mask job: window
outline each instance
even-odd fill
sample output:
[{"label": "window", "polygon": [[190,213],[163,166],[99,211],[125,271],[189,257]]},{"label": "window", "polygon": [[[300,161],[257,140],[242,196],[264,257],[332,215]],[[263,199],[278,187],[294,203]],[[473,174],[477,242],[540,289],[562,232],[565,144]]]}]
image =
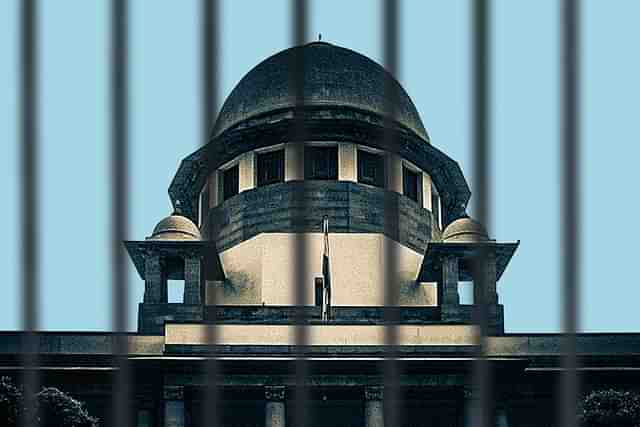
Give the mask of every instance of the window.
[{"label": "window", "polygon": [[438,228],[442,228],[441,225],[441,218],[440,199],[439,195],[435,186],[432,183],[431,199],[432,213],[434,221]]},{"label": "window", "polygon": [[336,146],[326,147],[306,146],[304,150],[305,164],[305,179],[326,180],[338,180],[338,147]]},{"label": "window", "polygon": [[385,183],[384,155],[376,154],[361,150],[358,150],[358,182],[359,182],[380,187],[384,187]]},{"label": "window", "polygon": [[274,183],[283,182],[284,180],[284,150],[278,150],[259,154],[257,155],[257,186],[259,187]]},{"label": "window", "polygon": [[404,195],[418,203],[420,203],[421,187],[421,177],[419,173],[412,170],[403,165],[403,193]]},{"label": "window", "polygon": [[239,166],[238,164],[228,169],[223,172],[223,200],[226,200],[230,198],[239,193]]}]

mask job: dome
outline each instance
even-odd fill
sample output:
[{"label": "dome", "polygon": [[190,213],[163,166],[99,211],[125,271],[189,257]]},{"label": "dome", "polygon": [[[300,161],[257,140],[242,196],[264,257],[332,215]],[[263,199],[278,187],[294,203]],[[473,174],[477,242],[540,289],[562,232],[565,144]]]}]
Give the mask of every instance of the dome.
[{"label": "dome", "polygon": [[[249,118],[271,111],[294,107],[295,100],[290,81],[289,69],[293,60],[291,55],[298,49],[303,49],[305,77],[304,82],[305,105],[325,107],[348,107],[381,115],[386,111],[385,105],[384,86],[385,80],[389,73],[380,65],[365,56],[351,50],[323,42],[314,42],[305,45],[284,50],[264,60],[245,75],[232,91],[223,105],[214,129],[213,136],[217,136],[225,130]],[[427,141],[428,136],[415,106],[408,95],[396,80],[391,79],[398,89],[399,97],[397,119],[399,123]]]},{"label": "dome", "polygon": [[456,219],[447,226],[442,235],[443,242],[447,243],[454,242],[459,243],[480,242],[489,240],[488,234],[484,226],[478,222],[467,216]]},{"label": "dome", "polygon": [[197,226],[188,218],[178,214],[172,214],[159,222],[154,229],[152,235],[146,239],[149,240],[172,240],[183,241],[194,240],[196,241],[201,240],[201,235]]}]

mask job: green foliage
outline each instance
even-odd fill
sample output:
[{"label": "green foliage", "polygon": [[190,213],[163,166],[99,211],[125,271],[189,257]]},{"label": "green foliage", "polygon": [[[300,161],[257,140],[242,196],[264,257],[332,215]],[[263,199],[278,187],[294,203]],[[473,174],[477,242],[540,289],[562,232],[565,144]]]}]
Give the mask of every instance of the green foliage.
[{"label": "green foliage", "polygon": [[17,425],[20,412],[19,408],[22,406],[22,395],[19,389],[15,387],[9,377],[0,377],[0,420],[8,427],[13,427]]},{"label": "green foliage", "polygon": [[580,417],[582,424],[586,427],[602,427],[607,426],[630,427],[640,427],[640,394],[633,392],[610,389],[593,391],[585,396],[582,405]]},{"label": "green foliage", "polygon": [[[56,388],[44,388],[37,394],[38,416],[39,416],[37,427],[97,427],[99,421],[88,414],[82,403],[74,399]],[[25,410],[23,403],[22,391],[13,385],[9,378],[4,377],[0,379],[0,426],[15,427]]]},{"label": "green foliage", "polygon": [[97,420],[89,415],[82,403],[74,399],[68,395],[55,388],[44,388],[38,395],[39,415],[41,419],[40,427],[56,427],[60,426],[73,427],[97,427]]}]

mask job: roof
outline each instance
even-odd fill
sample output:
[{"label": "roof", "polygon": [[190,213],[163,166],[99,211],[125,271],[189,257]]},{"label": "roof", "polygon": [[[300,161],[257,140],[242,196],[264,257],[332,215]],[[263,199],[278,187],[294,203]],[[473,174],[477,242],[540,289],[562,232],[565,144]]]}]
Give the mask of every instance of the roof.
[{"label": "roof", "polygon": [[385,102],[385,84],[389,78],[398,94],[396,121],[428,141],[428,136],[415,106],[406,92],[401,86],[383,67],[367,57],[354,51],[324,42],[314,42],[305,45],[286,49],[264,60],[245,75],[236,86],[226,100],[219,114],[213,133],[213,137],[245,120],[268,112],[295,107],[295,99],[290,71],[296,54],[301,52],[304,63],[304,106],[347,107],[384,116],[388,108]]}]

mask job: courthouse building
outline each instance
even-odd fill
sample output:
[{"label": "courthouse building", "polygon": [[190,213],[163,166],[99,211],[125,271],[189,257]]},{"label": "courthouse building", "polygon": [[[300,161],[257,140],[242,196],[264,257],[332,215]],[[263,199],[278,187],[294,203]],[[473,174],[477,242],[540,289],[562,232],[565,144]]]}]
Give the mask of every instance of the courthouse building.
[{"label": "courthouse building", "polygon": [[[495,381],[493,395],[497,426],[554,426],[556,384],[559,377],[562,336],[555,334],[505,334],[500,287],[521,285],[499,281],[518,248],[517,236],[492,236],[465,211],[472,193],[457,162],[446,154],[447,141],[432,141],[409,95],[381,66],[359,53],[327,43],[315,42],[274,54],[247,73],[224,102],[207,144],[183,159],[168,190],[175,212],[158,222],[147,238],[123,242],[146,289],[138,310],[138,331],[129,335],[129,357],[133,379],[133,415],[137,426],[201,426],[206,357],[214,350],[218,359],[220,415],[224,426],[293,426],[296,346],[294,329],[298,286],[306,287],[305,316],[308,322],[308,426],[384,426],[384,379],[386,286],[395,287],[400,391],[398,405],[402,426],[469,426],[467,406],[473,397],[471,371],[476,353],[473,294],[482,289],[487,296],[490,334],[487,350]],[[109,422],[113,344],[109,333],[52,332],[39,334],[43,383],[59,387],[87,403],[92,413]],[[639,386],[640,334],[581,334],[578,338],[583,388]],[[294,98],[290,70],[297,52],[304,63],[304,145],[295,140]],[[0,334],[0,374],[19,375],[20,332]],[[389,77],[398,96],[394,116],[387,115],[385,83]],[[169,287],[184,289],[179,302],[170,298]],[[217,347],[208,345],[215,318]],[[398,222],[384,220],[391,205]],[[301,234],[307,250],[295,252]],[[538,280],[547,280],[543,265]],[[386,261],[393,250],[393,269]],[[540,307],[542,317],[552,308]],[[460,292],[475,286],[475,292]]]}]

